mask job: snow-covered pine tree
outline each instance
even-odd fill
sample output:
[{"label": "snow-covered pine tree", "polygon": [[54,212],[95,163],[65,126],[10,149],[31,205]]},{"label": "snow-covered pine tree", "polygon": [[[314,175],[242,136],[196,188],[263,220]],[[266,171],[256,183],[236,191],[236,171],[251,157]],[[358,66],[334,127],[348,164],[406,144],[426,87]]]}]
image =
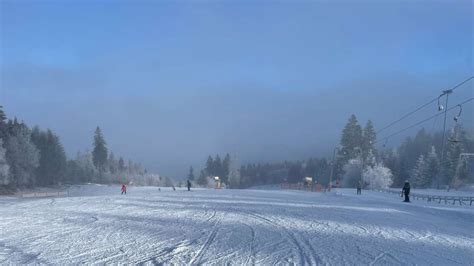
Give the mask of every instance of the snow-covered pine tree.
[{"label": "snow-covered pine tree", "polygon": [[119,170],[119,161],[117,161],[113,152],[110,152],[108,159],[108,167],[111,174],[116,174]]},{"label": "snow-covered pine tree", "polygon": [[413,170],[412,171],[412,175],[413,185],[418,188],[424,188],[428,186],[430,182],[430,178],[427,175],[427,163],[424,155],[420,155]]},{"label": "snow-covered pine tree", "polygon": [[3,106],[0,105],[0,138],[4,140],[4,145],[7,138],[7,124],[6,122],[7,118],[3,110]]},{"label": "snow-covered pine tree", "polygon": [[52,185],[64,181],[67,170],[67,161],[65,152],[58,136],[54,134],[51,130],[43,131],[38,128],[40,127],[34,127],[31,133],[31,141],[37,148],[40,154],[39,165],[35,172],[36,180],[36,185]]},{"label": "snow-covered pine tree", "polygon": [[373,124],[371,120],[368,120],[363,130],[362,143],[362,150],[364,158],[365,159],[367,159],[369,155],[369,152],[372,152],[372,154],[376,155],[375,145],[376,137],[376,133]]},{"label": "snow-covered pine tree", "polygon": [[76,165],[78,169],[79,173],[78,175],[80,180],[83,182],[91,182],[95,176],[97,171],[93,163],[93,161],[92,156],[90,152],[87,151],[83,154],[80,152],[77,153],[76,160]]},{"label": "snow-covered pine tree", "polygon": [[235,189],[240,187],[240,180],[241,178],[239,169],[233,168],[230,170],[229,179],[229,184],[230,188]]},{"label": "snow-covered pine tree", "polygon": [[363,136],[362,129],[356,117],[353,113],[349,119],[343,130],[340,143],[342,148],[341,147],[339,154],[343,163],[350,161],[348,160],[354,158],[358,155],[355,148],[360,147],[363,142]]},{"label": "snow-covered pine tree", "polygon": [[7,161],[10,167],[11,174],[14,184],[18,187],[35,185],[34,171],[38,167],[40,154],[38,150],[31,141],[30,130],[25,125],[14,122],[12,131],[13,135],[9,136],[6,146],[7,154],[6,152]]},{"label": "snow-covered pine tree", "polygon": [[452,186],[456,189],[469,182],[469,174],[468,159],[465,157],[460,160],[459,160],[457,165],[455,174],[451,186]]},{"label": "snow-covered pine tree", "polygon": [[10,183],[10,175],[9,170],[10,168],[6,160],[6,150],[3,146],[3,141],[0,137],[0,185],[9,185]]},{"label": "snow-covered pine tree", "polygon": [[229,157],[228,169],[229,167],[228,183],[229,187],[234,189],[242,187],[241,186],[241,173],[238,164],[238,160],[236,155],[234,154],[233,158],[234,159],[230,160],[230,155]]},{"label": "snow-covered pine tree", "polygon": [[218,176],[219,176],[220,180],[223,181],[223,176],[224,174],[222,161],[219,155],[217,154],[215,157],[214,162],[214,166],[213,166],[215,173],[214,171],[213,175]]},{"label": "snow-covered pine tree", "polygon": [[227,184],[228,182],[229,177],[231,169],[231,159],[229,154],[227,153],[222,162],[222,181]]},{"label": "snow-covered pine tree", "polygon": [[207,180],[208,175],[207,175],[205,170],[202,170],[197,180],[197,184],[201,186],[206,187],[208,186],[208,178]]},{"label": "snow-covered pine tree", "polygon": [[425,182],[422,186],[427,187],[435,181],[437,180],[439,174],[440,168],[439,160],[434,146],[432,146],[431,150],[426,158],[426,161]]},{"label": "snow-covered pine tree", "polygon": [[365,165],[367,166],[371,166],[371,167],[375,166],[377,162],[376,163],[376,158],[372,150],[369,150],[366,157],[365,161]]},{"label": "snow-covered pine tree", "polygon": [[106,170],[107,161],[108,153],[105,140],[101,130],[100,127],[97,127],[94,136],[93,151],[92,153],[94,166],[96,167],[99,172],[99,177],[102,178],[102,175]]},{"label": "snow-covered pine tree", "polygon": [[118,163],[118,169],[119,173],[123,173],[124,172],[126,167],[125,168],[125,163],[123,158],[121,157],[120,156]]},{"label": "snow-covered pine tree", "polygon": [[129,175],[133,175],[135,172],[135,168],[133,163],[132,160],[129,159],[128,161],[128,165],[127,167],[128,173]]}]

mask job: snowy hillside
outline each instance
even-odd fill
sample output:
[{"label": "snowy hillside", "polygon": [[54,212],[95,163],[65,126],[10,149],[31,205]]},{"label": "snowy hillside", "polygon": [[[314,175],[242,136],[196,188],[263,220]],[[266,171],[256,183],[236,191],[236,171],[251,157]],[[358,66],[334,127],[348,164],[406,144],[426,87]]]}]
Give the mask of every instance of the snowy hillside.
[{"label": "snowy hillside", "polygon": [[128,195],[120,196],[118,187],[77,187],[70,192],[71,197],[61,198],[28,199],[0,198],[0,264],[12,264],[131,263],[222,264],[228,262],[239,264],[271,264],[280,263],[345,265],[350,264],[376,265],[389,264],[396,265],[419,264],[451,265],[455,264],[470,265],[474,264],[474,207],[441,205],[417,201],[406,205],[392,194],[364,191],[363,196],[356,196],[354,190],[340,190],[336,193],[326,194],[295,191],[235,190],[212,190],[198,189],[188,192],[181,189],[174,191],[168,188],[129,188]]}]

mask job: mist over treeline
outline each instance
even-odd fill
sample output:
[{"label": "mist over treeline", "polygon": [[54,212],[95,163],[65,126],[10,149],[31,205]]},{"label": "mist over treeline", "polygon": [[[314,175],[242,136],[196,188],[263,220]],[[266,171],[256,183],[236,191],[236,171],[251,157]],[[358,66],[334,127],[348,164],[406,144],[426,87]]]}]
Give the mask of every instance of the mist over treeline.
[{"label": "mist over treeline", "polygon": [[254,186],[285,183],[302,183],[305,177],[312,177],[315,182],[328,186],[333,165],[333,186],[337,183],[341,186],[355,187],[360,179],[365,187],[401,187],[405,180],[410,180],[416,188],[437,188],[449,186],[456,188],[467,184],[474,183],[474,174],[472,164],[472,159],[464,158],[460,159],[461,152],[474,152],[474,137],[473,130],[465,130],[461,123],[456,123],[454,127],[447,132],[445,154],[441,161],[442,132],[429,133],[422,127],[414,137],[408,137],[398,146],[389,148],[385,146],[385,138],[382,143],[377,141],[377,136],[373,123],[369,120],[362,128],[355,115],[351,115],[341,133],[340,144],[334,150],[334,158],[310,158],[305,160],[289,161],[273,163],[251,163],[241,166],[237,169],[228,169],[231,162],[228,153],[222,165],[218,155],[214,158],[209,156],[205,166],[200,175],[199,184],[206,186],[213,183],[211,176],[221,176],[221,180],[232,188],[246,188]]},{"label": "mist over treeline", "polygon": [[31,128],[23,122],[19,122],[16,118],[8,119],[0,105],[0,184],[4,189],[11,190],[28,187],[39,186],[52,186],[64,184],[76,184],[93,182],[105,184],[118,183],[133,183],[139,185],[163,185],[168,186],[172,185],[171,180],[149,172],[140,164],[116,155],[108,149],[106,141],[101,129],[97,127],[91,142],[92,151],[78,152],[75,158],[67,158],[64,148],[58,136],[51,129],[43,130],[36,126]]},{"label": "mist over treeline", "polygon": [[[333,182],[341,186],[352,187],[362,180],[364,187],[400,187],[405,180],[410,180],[415,187],[423,188],[448,186],[456,188],[474,182],[472,159],[460,158],[461,153],[474,151],[474,131],[464,129],[461,123],[456,123],[446,134],[445,155],[441,156],[442,132],[428,132],[422,127],[414,137],[408,137],[398,146],[386,148],[384,140],[378,141],[373,123],[369,120],[362,126],[355,115],[351,115],[341,133],[339,146],[335,147],[333,156],[323,157],[314,157],[302,160],[277,162],[263,162],[240,165],[229,154],[209,156],[196,178],[191,165],[187,178],[196,185],[206,187],[215,186],[215,177],[219,177],[221,183],[228,188],[247,188],[260,185],[287,183],[301,183],[305,177],[312,177],[314,181],[325,186],[329,185],[331,174]],[[38,126],[30,127],[16,118],[9,120],[0,106],[0,185],[4,190],[37,186],[52,186],[64,184],[99,183],[105,184],[122,183],[141,185],[172,186],[175,180],[149,172],[140,164],[116,155],[107,147],[106,139],[99,126],[91,137],[91,151],[78,152],[74,158],[68,158],[59,137],[52,130],[42,130]]]}]

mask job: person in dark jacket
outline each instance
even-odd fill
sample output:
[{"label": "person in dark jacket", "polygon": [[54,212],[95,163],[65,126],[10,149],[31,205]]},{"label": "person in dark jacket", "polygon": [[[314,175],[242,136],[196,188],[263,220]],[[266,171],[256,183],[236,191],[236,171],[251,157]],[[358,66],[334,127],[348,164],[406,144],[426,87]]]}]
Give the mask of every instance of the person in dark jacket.
[{"label": "person in dark jacket", "polygon": [[410,202],[409,198],[410,190],[410,183],[406,180],[402,190],[403,195],[404,193],[405,198],[404,202]]},{"label": "person in dark jacket", "polygon": [[357,195],[361,195],[362,186],[362,182],[363,181],[359,180],[357,186]]},{"label": "person in dark jacket", "polygon": [[187,185],[188,191],[190,191],[191,185],[191,184],[190,180],[187,180]]}]

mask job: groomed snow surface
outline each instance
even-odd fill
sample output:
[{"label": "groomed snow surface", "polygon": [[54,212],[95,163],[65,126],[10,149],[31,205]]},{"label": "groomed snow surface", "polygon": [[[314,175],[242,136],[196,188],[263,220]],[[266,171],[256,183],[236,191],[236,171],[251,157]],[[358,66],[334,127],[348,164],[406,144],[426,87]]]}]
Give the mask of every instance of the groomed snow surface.
[{"label": "groomed snow surface", "polygon": [[83,186],[70,190],[71,197],[34,199],[0,198],[0,264],[56,264],[60,265],[77,263],[96,264],[110,263],[179,264],[265,264],[392,265],[474,265],[474,206],[456,206],[418,201],[403,204],[397,195],[365,191],[360,197],[352,190],[341,189],[332,193],[312,193],[299,191],[263,190],[230,190],[196,189],[188,192],[181,188],[174,191],[168,188],[129,187],[127,196],[120,195],[120,187],[96,186]]}]

